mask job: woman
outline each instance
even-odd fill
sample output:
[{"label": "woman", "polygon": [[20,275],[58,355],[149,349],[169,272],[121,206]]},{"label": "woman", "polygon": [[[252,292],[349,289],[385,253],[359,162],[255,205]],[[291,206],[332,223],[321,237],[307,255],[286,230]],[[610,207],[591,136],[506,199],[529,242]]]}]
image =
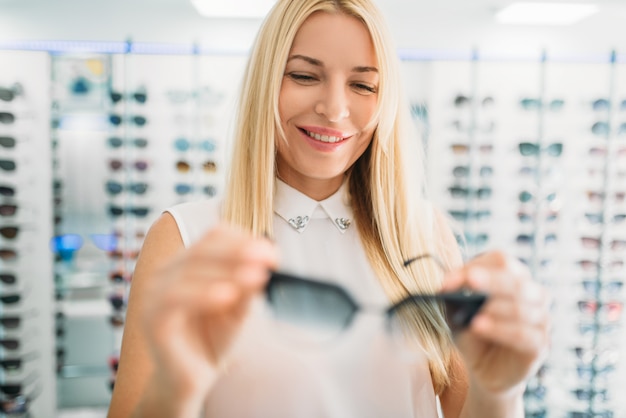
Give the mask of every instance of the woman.
[{"label": "woman", "polygon": [[[231,417],[436,417],[438,398],[445,417],[522,417],[524,381],[536,371],[546,350],[549,330],[547,296],[519,263],[498,252],[487,253],[462,266],[457,245],[444,219],[424,199],[419,150],[409,148],[407,106],[402,102],[397,59],[379,12],[369,0],[279,0],[263,24],[252,52],[243,85],[229,183],[224,202],[199,202],[180,205],[166,211],[148,233],[134,275],[118,372],[109,417],[195,417],[201,415]],[[490,294],[487,302],[465,332],[452,340],[440,311],[423,306],[413,319],[421,349],[409,360],[397,355],[366,323],[357,321],[330,349],[298,349],[277,342],[260,296],[273,270],[302,274],[337,283],[364,304],[387,305],[411,293],[432,293],[465,287]],[[420,254],[434,254],[451,271],[444,277],[435,266],[417,262],[406,268],[402,261]]]}]

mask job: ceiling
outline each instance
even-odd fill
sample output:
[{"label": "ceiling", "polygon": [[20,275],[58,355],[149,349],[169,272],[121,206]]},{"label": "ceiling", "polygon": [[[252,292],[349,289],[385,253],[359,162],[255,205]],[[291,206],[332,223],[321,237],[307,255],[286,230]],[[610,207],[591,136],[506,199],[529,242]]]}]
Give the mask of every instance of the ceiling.
[{"label": "ceiling", "polygon": [[[532,53],[545,49],[562,53],[607,53],[613,48],[626,52],[626,0],[598,0],[593,2],[601,7],[599,13],[577,24],[566,27],[522,27],[497,25],[493,20],[494,11],[512,2],[512,0],[378,0],[378,4],[388,18],[398,48],[449,50],[469,50],[473,48],[498,53]],[[199,42],[204,45],[241,49],[248,48],[260,23],[256,20],[221,20],[200,18],[187,0],[0,0],[0,41],[33,39],[78,40],[124,40],[130,38],[139,41],[184,43]]]}]

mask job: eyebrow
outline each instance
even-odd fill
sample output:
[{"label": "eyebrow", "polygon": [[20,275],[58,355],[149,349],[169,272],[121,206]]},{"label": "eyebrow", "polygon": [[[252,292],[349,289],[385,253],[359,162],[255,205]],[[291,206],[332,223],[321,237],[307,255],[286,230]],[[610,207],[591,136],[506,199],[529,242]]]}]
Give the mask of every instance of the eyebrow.
[{"label": "eyebrow", "polygon": [[[289,57],[287,62],[296,59],[300,59],[312,65],[324,68],[324,64],[320,60],[310,57],[303,55],[297,54]],[[357,66],[352,68],[353,72],[363,73],[370,72],[374,72],[378,73],[378,69],[376,67],[368,66]]]}]

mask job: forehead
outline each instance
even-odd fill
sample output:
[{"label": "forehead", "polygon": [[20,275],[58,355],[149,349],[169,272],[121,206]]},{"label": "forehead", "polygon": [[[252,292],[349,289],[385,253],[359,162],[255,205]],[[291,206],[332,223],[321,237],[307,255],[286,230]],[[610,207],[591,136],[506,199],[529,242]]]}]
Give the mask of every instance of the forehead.
[{"label": "forehead", "polygon": [[355,17],[342,13],[316,12],[307,18],[303,23],[296,34],[289,54],[302,54],[324,61],[330,60],[329,64],[333,61],[339,60],[349,62],[353,65],[361,65],[376,66],[376,55],[371,36],[365,24]]}]

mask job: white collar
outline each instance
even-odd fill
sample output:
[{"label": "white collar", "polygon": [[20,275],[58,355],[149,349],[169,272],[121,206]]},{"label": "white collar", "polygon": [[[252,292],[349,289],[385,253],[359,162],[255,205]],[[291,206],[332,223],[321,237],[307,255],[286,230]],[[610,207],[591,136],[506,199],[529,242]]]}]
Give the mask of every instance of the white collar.
[{"label": "white collar", "polygon": [[353,216],[351,208],[348,202],[348,187],[345,180],[340,187],[333,195],[319,202],[309,197],[285,183],[277,177],[276,184],[274,212],[287,222],[297,231],[301,233],[306,229],[310,219],[319,218],[329,218],[336,227],[339,232],[344,233],[352,223]]}]

